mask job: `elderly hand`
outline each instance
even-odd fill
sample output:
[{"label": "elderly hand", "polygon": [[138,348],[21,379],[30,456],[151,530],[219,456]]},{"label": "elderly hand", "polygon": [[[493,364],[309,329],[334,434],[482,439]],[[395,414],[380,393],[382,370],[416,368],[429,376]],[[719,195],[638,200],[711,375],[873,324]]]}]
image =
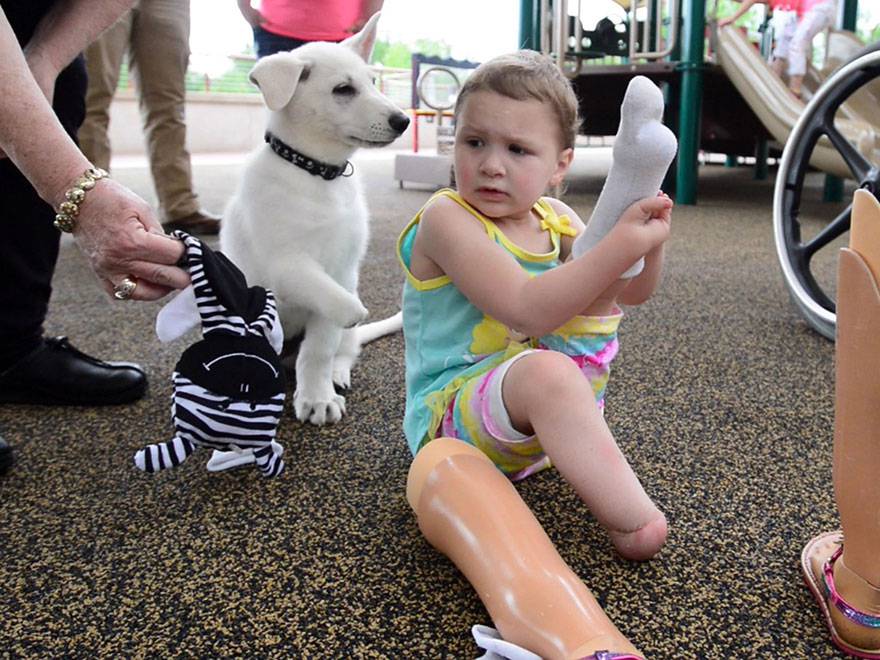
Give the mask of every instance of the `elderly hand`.
[{"label": "elderly hand", "polygon": [[173,290],[185,288],[190,282],[189,274],[175,265],[183,255],[184,247],[181,242],[165,235],[151,208],[143,199],[112,179],[101,179],[89,192],[81,205],[73,234],[79,247],[85,255],[107,293],[113,297],[115,288],[128,278],[137,283],[129,298],[139,300],[157,300]]}]

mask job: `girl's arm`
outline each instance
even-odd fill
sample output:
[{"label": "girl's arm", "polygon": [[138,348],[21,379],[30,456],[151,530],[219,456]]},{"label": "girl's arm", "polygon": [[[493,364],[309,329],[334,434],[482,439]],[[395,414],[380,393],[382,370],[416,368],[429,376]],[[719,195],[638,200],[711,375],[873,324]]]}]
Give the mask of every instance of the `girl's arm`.
[{"label": "girl's arm", "polygon": [[645,264],[641,273],[630,281],[617,298],[621,304],[629,306],[639,305],[647,301],[656,290],[661,278],[664,259],[664,243],[649,251],[645,256]]},{"label": "girl's arm", "polygon": [[[612,295],[622,304],[632,306],[644,303],[652,296],[660,282],[664,259],[664,243],[656,247],[645,255],[645,266],[639,275],[628,282],[622,291],[616,282],[611,285],[609,291],[621,291]],[[570,220],[570,225],[577,230],[578,234],[584,229],[584,224],[574,211],[568,206],[559,200],[546,198],[559,216],[566,215]],[[563,235],[561,241],[560,260],[565,261],[569,257],[575,237]],[[663,218],[667,223],[671,221],[671,212],[664,212]]]},{"label": "girl's arm", "polygon": [[667,239],[669,228],[661,213],[672,205],[669,199],[658,197],[641,200],[629,208],[613,230],[582,258],[572,260],[536,277],[531,276],[500,246],[487,236],[482,224],[452,200],[440,198],[423,213],[413,252],[413,265],[419,263],[433,265],[448,276],[459,290],[479,309],[511,328],[531,336],[539,336],[559,327],[592,303],[638,259]]},{"label": "girl's arm", "polygon": [[[665,243],[661,243],[646,254],[644,258],[644,268],[638,276],[632,279],[623,291],[618,295],[617,300],[622,304],[632,306],[644,303],[652,296],[660,282],[664,260]],[[671,206],[661,213],[662,218],[667,224],[671,224]],[[659,197],[669,199],[665,193],[660,193]]]},{"label": "girl's arm", "polygon": [[752,6],[758,2],[764,2],[764,0],[742,0],[741,5],[733,14],[718,21],[718,26],[721,27],[734,23],[739,18],[747,12]]},{"label": "girl's arm", "polygon": [[[554,210],[559,217],[565,216],[569,218],[570,225],[579,235],[585,230],[585,224],[574,210],[563,202],[555,198],[545,197],[545,199]],[[560,237],[560,253],[559,258],[561,262],[565,262],[570,258],[572,246],[576,237],[563,234]]]}]

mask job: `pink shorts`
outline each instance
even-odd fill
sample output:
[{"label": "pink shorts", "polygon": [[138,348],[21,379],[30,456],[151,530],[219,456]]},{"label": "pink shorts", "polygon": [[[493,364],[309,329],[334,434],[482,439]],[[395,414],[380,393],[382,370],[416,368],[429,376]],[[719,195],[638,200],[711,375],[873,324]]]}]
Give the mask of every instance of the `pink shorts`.
[{"label": "pink shorts", "polygon": [[502,391],[503,379],[511,365],[524,356],[542,350],[554,350],[565,354],[575,361],[591,384],[600,410],[604,410],[604,396],[611,364],[618,351],[617,330],[622,314],[607,317],[577,317],[551,335],[540,338],[536,348],[521,352],[487,372],[468,381],[460,388],[449,405],[435,437],[452,437],[460,439],[480,449],[512,480],[519,480],[551,465],[549,458],[544,452],[536,435],[526,436],[514,428],[503,402]]}]

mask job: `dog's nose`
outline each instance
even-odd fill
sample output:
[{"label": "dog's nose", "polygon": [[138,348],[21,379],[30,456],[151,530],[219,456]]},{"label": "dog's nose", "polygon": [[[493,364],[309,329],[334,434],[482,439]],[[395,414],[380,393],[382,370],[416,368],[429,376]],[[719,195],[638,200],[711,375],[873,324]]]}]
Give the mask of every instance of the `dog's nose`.
[{"label": "dog's nose", "polygon": [[391,128],[399,134],[402,134],[406,129],[411,121],[404,113],[397,113],[389,116],[388,122]]}]

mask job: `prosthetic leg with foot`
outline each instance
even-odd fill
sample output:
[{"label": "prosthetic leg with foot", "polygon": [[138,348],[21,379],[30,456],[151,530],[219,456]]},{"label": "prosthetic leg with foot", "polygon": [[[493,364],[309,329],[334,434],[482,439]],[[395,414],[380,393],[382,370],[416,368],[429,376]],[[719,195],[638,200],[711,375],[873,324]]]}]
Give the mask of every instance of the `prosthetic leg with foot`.
[{"label": "prosthetic leg with foot", "polygon": [[[562,559],[534,516],[509,481],[483,453],[459,440],[440,438],[429,442],[415,457],[408,476],[407,499],[417,516],[420,528],[430,543],[454,562],[474,587],[508,647],[525,649],[544,658],[630,658],[637,660],[637,650],[614,626],[585,585]],[[530,657],[525,654],[486,657]]]},{"label": "prosthetic leg with foot", "polygon": [[853,206],[849,248],[841,249],[838,284],[833,482],[843,531],[823,534],[811,540],[802,553],[802,567],[806,581],[821,607],[835,644],[846,653],[865,658],[880,658],[880,514],[880,350],[880,203],[866,190],[857,190]]}]

